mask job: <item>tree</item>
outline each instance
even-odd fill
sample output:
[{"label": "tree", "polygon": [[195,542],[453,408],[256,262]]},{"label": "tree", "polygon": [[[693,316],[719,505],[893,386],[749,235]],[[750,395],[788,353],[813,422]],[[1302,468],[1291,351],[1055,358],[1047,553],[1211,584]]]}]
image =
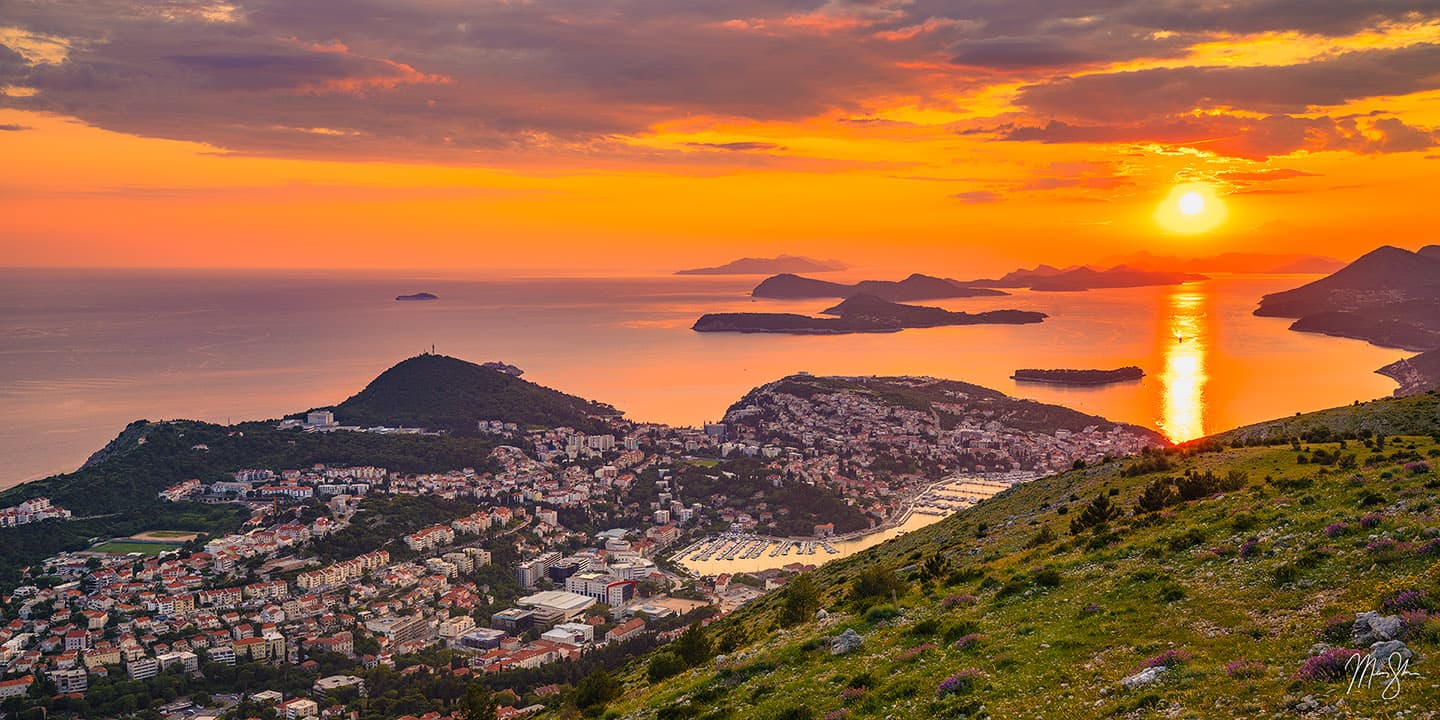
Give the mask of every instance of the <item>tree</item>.
[{"label": "tree", "polygon": [[919,577],[922,583],[928,583],[942,577],[948,573],[950,568],[949,558],[937,551],[927,557],[921,565],[919,571]]},{"label": "tree", "polygon": [[615,677],[602,669],[587,675],[577,684],[572,697],[575,706],[582,710],[588,710],[594,708],[602,708],[621,693],[621,684]]},{"label": "tree", "polygon": [[851,600],[863,609],[877,599],[888,600],[904,592],[904,584],[891,568],[876,565],[862,570],[854,580],[851,590]]},{"label": "tree", "polygon": [[495,720],[497,712],[496,704],[489,688],[480,682],[473,682],[467,688],[464,696],[460,704],[460,715],[463,720]]},{"label": "tree", "polygon": [[1156,480],[1148,485],[1137,500],[1137,507],[1142,512],[1156,512],[1174,503],[1179,499],[1178,494],[1173,484],[1167,480]]},{"label": "tree", "polygon": [[1102,493],[1096,496],[1077,518],[1073,519],[1071,523],[1071,534],[1079,534],[1090,529],[1106,526],[1109,522],[1119,517],[1120,513],[1119,508],[1112,504],[1108,496]]},{"label": "tree", "polygon": [[792,626],[808,620],[818,609],[820,605],[819,593],[811,576],[805,572],[793,578],[787,585],[782,600],[780,618],[783,625]]},{"label": "tree", "polygon": [[693,667],[705,662],[711,655],[711,644],[700,621],[696,620],[676,641],[673,646],[675,654],[684,662],[687,667]]}]

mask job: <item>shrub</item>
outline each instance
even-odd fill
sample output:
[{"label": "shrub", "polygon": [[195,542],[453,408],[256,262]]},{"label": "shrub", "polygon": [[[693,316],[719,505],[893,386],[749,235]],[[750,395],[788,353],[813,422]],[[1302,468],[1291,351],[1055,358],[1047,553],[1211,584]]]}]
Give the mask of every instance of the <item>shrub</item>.
[{"label": "shrub", "polygon": [[954,646],[957,650],[964,650],[969,649],[977,645],[983,637],[977,633],[969,633],[959,638],[955,641]]},{"label": "shrub", "polygon": [[1391,538],[1380,538],[1365,545],[1366,552],[1372,556],[1377,562],[1384,563],[1395,561],[1399,558],[1403,549],[1400,543]]},{"label": "shrub", "polygon": [[1265,672],[1266,667],[1262,662],[1243,659],[1229,661],[1225,666],[1225,671],[1228,676],[1235,679],[1252,679],[1262,677]]},{"label": "shrub", "polygon": [[946,609],[952,609],[957,607],[970,606],[975,604],[977,600],[975,596],[970,594],[951,594],[942,600],[942,606]]},{"label": "shrub", "polygon": [[1046,567],[1035,572],[1033,578],[1036,585],[1043,587],[1055,588],[1061,584],[1061,575],[1056,569]]},{"label": "shrub", "polygon": [[1388,612],[1424,610],[1430,607],[1426,594],[1423,590],[1413,589],[1407,589],[1399,592],[1387,595],[1381,598],[1381,608]]},{"label": "shrub", "polygon": [[1329,538],[1334,538],[1344,534],[1349,531],[1349,526],[1343,522],[1333,522],[1324,529],[1324,534]]},{"label": "shrub", "polygon": [[960,695],[967,694],[973,691],[977,685],[987,677],[984,673],[977,669],[969,668],[960,671],[942,681],[937,687],[937,695]]},{"label": "shrub", "polygon": [[1258,555],[1260,546],[1259,542],[1252,539],[1242,543],[1238,551],[1239,557],[1248,559]]},{"label": "shrub", "polygon": [[1333,648],[1307,659],[1296,673],[1296,678],[1303,681],[1326,682],[1333,682],[1348,676],[1347,664],[1352,657],[1365,654],[1361,651],[1348,648]]},{"label": "shrub", "polygon": [[926,642],[904,650],[899,654],[898,659],[902,661],[909,661],[936,648],[934,644]]},{"label": "shrub", "polygon": [[1172,668],[1189,661],[1192,657],[1190,653],[1183,649],[1169,649],[1144,661],[1140,666],[1140,669],[1156,667],[1167,667]]},{"label": "shrub", "polygon": [[1351,636],[1354,621],[1353,616],[1345,614],[1334,615],[1327,620],[1320,633],[1320,638],[1325,641],[1339,643],[1348,641]]},{"label": "shrub", "polygon": [[1384,521],[1384,516],[1378,513],[1367,513],[1360,521],[1361,527],[1365,529],[1373,529],[1379,526]]},{"label": "shrub", "polygon": [[1420,475],[1427,474],[1431,471],[1431,467],[1428,462],[1422,461],[1414,461],[1404,464],[1404,470],[1408,473],[1414,475]]},{"label": "shrub", "polygon": [[665,652],[652,658],[647,669],[647,676],[650,682],[655,683],[673,676],[685,670],[687,666],[682,659],[673,653]]},{"label": "shrub", "polygon": [[867,692],[866,687],[848,687],[841,690],[841,700],[847,703],[853,702],[863,697]]},{"label": "shrub", "polygon": [[867,623],[875,624],[889,620],[899,616],[899,610],[890,606],[877,606],[869,609],[866,613],[864,618]]}]

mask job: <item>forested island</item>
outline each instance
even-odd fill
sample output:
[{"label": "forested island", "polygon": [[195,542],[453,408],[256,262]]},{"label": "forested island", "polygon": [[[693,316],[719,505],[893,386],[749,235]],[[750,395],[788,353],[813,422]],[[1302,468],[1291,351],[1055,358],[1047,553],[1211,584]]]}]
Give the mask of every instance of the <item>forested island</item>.
[{"label": "forested island", "polygon": [[1091,386],[1138,380],[1146,375],[1141,368],[1134,366],[1128,366],[1110,370],[1090,369],[1017,369],[1011,377],[1016,381],[1025,382],[1081,386]]},{"label": "forested island", "polygon": [[439,299],[437,295],[427,292],[419,292],[419,293],[399,295],[395,297],[395,301],[433,301]]},{"label": "forested island", "polygon": [[793,334],[829,334],[893,332],[908,328],[923,328],[956,325],[995,324],[1030,324],[1042,322],[1046,317],[1044,313],[1009,309],[972,313],[948,311],[943,308],[896,303],[868,294],[859,294],[823,311],[824,315],[838,316],[833,318],[817,317],[788,313],[713,313],[702,316],[692,328],[699,332],[784,333]]}]

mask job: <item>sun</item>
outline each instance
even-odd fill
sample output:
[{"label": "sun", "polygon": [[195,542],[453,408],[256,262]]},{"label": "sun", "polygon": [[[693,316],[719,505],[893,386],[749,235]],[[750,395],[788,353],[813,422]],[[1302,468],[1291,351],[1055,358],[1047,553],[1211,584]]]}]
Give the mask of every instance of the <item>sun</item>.
[{"label": "sun", "polygon": [[1194,234],[1213,230],[1225,220],[1227,213],[1224,203],[1211,185],[1200,183],[1185,183],[1173,187],[1155,210],[1154,216],[1158,225],[1171,232],[1181,234]]}]

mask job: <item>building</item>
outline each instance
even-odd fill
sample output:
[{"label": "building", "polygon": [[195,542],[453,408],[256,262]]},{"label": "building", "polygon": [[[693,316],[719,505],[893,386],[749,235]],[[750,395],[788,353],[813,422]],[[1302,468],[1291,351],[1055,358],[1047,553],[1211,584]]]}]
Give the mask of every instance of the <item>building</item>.
[{"label": "building", "polygon": [[126,664],[126,672],[130,679],[135,680],[141,680],[155,677],[159,672],[159,663],[155,658],[147,657],[142,657],[131,661]]},{"label": "building", "polygon": [[507,635],[503,630],[488,628],[477,628],[466,633],[459,638],[459,644],[462,649],[473,650],[489,650],[499,648]]},{"label": "building", "polygon": [[58,670],[48,673],[49,679],[54,682],[58,693],[83,693],[87,690],[89,673],[85,669],[73,668],[74,669]]},{"label": "building", "polygon": [[560,554],[556,552],[548,552],[517,565],[516,573],[517,581],[524,587],[533,587],[541,579],[545,577],[550,567],[560,559]]},{"label": "building", "polygon": [[277,704],[276,709],[277,716],[282,717],[286,720],[298,720],[302,718],[319,717],[319,705],[313,700],[302,698],[297,698]]},{"label": "building", "polygon": [[492,628],[516,634],[522,633],[535,625],[536,621],[536,615],[533,611],[516,608],[510,608],[492,614],[490,624]]},{"label": "building", "polygon": [[35,679],[33,675],[26,675],[15,679],[0,681],[0,700],[3,700],[16,697],[23,697],[27,695]]},{"label": "building", "polygon": [[568,621],[579,616],[596,603],[596,599],[582,594],[564,591],[545,591],[521,598],[516,602],[520,607],[533,611],[537,619],[546,624],[550,624]]},{"label": "building", "polygon": [[194,653],[186,651],[172,652],[159,655],[156,659],[162,672],[174,666],[180,666],[187,672],[196,672],[199,668],[198,658]]},{"label": "building", "polygon": [[634,597],[635,582],[605,573],[585,572],[572,576],[566,580],[566,591],[580,595],[614,606],[621,606]]},{"label": "building", "polygon": [[312,692],[317,695],[346,688],[357,688],[361,697],[366,696],[366,689],[363,679],[355,676],[345,675],[335,675],[322,678],[316,680],[312,687]]},{"label": "building", "polygon": [[434,629],[424,617],[419,615],[404,617],[389,617],[370,621],[365,624],[366,629],[376,636],[383,637],[392,647],[409,642],[430,640],[435,637]]},{"label": "building", "polygon": [[305,426],[309,428],[331,428],[337,425],[332,411],[324,410],[310,411],[306,417]]},{"label": "building", "polygon": [[644,632],[646,625],[643,619],[638,617],[630,620],[609,630],[606,635],[607,641],[617,642],[626,640],[639,635]]},{"label": "building", "polygon": [[234,665],[236,661],[236,654],[233,648],[229,646],[219,646],[210,648],[206,652],[206,656],[208,661],[213,663],[229,665]]}]

